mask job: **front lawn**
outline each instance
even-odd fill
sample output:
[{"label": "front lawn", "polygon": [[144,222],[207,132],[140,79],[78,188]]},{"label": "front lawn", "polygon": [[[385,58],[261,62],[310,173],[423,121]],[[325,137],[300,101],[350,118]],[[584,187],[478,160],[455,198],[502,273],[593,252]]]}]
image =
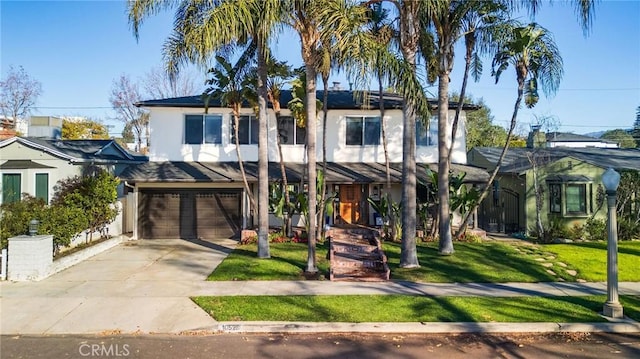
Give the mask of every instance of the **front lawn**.
[{"label": "front lawn", "polygon": [[[568,297],[511,297],[507,298],[485,297],[437,297],[394,295],[343,295],[339,296],[242,296],[220,297],[196,297],[192,299],[217,321],[295,321],[318,322],[557,322],[604,322],[607,321],[596,313],[602,310],[606,296]],[[640,296],[621,296],[621,300],[626,315],[636,320],[640,320]]]},{"label": "front lawn", "polygon": [[571,276],[566,271],[572,267],[557,267],[550,254],[542,251],[539,247],[525,244],[520,245],[495,242],[471,243],[454,242],[455,254],[450,256],[443,256],[438,253],[438,242],[418,243],[417,248],[420,268],[410,269],[404,269],[399,267],[401,247],[399,243],[385,242],[383,248],[388,258],[392,279],[419,282],[499,283],[504,282],[554,282],[561,278],[567,281],[574,281],[575,277]]},{"label": "front lawn", "polygon": [[[270,259],[257,259],[257,244],[240,245],[209,275],[208,280],[215,281],[244,280],[305,280],[303,273],[306,267],[308,252],[308,247],[306,243],[270,243]],[[319,244],[316,249],[317,264],[320,275],[328,274],[329,263],[326,257],[328,244]]]},{"label": "front lawn", "polygon": [[[552,244],[542,246],[545,250],[556,254],[559,260],[570,264],[577,269],[580,277],[588,281],[606,281],[607,271],[607,241],[597,242],[583,242],[568,244]],[[640,241],[620,241],[618,244],[618,277],[619,281],[640,281]]]},{"label": "front lawn", "polygon": [[[438,255],[438,242],[418,242],[417,249],[420,268],[408,269],[399,268],[400,256],[400,243],[384,242],[383,248],[388,258],[392,279],[419,282],[497,283],[506,282],[534,282],[575,281],[580,278],[589,281],[606,281],[606,242],[592,242],[568,244],[538,245],[496,242],[492,241],[480,243],[454,243],[455,253],[451,256]],[[215,269],[208,279],[217,281],[238,280],[302,280],[307,260],[307,245],[303,243],[270,243],[271,259],[258,259],[256,244],[239,246]],[[640,242],[619,242],[619,281],[640,281]],[[324,276],[328,273],[329,265],[327,258],[328,243],[317,245],[316,254],[319,275]]]}]

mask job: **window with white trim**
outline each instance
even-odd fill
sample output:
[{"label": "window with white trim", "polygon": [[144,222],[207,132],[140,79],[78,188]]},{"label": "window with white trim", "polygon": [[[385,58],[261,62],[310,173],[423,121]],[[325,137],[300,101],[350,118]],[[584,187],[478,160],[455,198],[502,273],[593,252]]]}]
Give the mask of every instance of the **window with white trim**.
[{"label": "window with white trim", "polygon": [[381,124],[380,117],[366,116],[348,116],[346,119],[346,145],[351,146],[357,146],[378,145],[380,144]]},{"label": "window with white trim", "polygon": [[278,125],[278,131],[280,138],[281,144],[286,145],[304,145],[306,140],[306,128],[297,126],[296,122],[294,118],[289,116],[283,116],[279,118]]},{"label": "window with white trim", "polygon": [[438,141],[438,120],[437,116],[432,116],[427,126],[419,117],[416,121],[416,146],[432,146],[437,145]]},{"label": "window with white trim", "polygon": [[[238,119],[238,132],[239,144],[244,145],[257,145],[259,140],[258,131],[258,119],[253,115],[240,115]],[[231,143],[234,144],[236,143],[235,134],[235,117],[231,114]]]},{"label": "window with white trim", "polygon": [[222,115],[218,114],[206,115],[185,115],[184,129],[185,127],[184,140],[185,144],[222,144]]}]

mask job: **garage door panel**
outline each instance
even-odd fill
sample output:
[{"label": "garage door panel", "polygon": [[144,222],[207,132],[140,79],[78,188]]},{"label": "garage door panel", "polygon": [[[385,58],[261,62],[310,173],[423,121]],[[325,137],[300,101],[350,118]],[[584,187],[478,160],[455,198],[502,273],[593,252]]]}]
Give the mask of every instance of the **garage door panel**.
[{"label": "garage door panel", "polygon": [[196,197],[197,229],[198,237],[207,239],[218,238],[222,237],[227,238],[231,237],[238,233],[240,228],[240,192],[227,192],[219,191],[214,193],[199,193]]},{"label": "garage door panel", "polygon": [[241,225],[241,192],[230,190],[154,190],[152,191],[141,191],[139,207],[139,222],[142,238],[182,238],[189,239],[196,238],[211,239],[224,237],[229,238],[239,233]]}]

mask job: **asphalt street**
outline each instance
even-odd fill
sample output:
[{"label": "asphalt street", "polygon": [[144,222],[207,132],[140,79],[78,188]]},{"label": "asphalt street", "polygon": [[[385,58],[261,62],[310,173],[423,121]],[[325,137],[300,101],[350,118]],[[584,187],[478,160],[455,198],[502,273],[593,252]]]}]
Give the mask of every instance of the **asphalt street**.
[{"label": "asphalt street", "polygon": [[359,334],[257,334],[253,335],[231,334],[178,336],[174,335],[149,335],[131,336],[111,335],[89,336],[1,336],[0,341],[0,355],[3,359],[14,358],[206,358],[223,358],[227,359],[244,358],[292,358],[303,359],[396,358],[401,359],[424,358],[586,358],[640,358],[640,334],[580,333],[530,334],[506,334],[498,335],[476,334],[405,335],[395,334]]}]

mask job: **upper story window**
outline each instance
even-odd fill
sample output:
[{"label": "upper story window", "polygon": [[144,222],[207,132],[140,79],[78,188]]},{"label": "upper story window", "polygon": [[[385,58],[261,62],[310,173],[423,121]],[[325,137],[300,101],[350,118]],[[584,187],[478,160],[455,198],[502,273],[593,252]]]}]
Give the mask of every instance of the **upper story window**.
[{"label": "upper story window", "polygon": [[380,143],[381,124],[380,117],[354,116],[348,116],[346,119],[346,145],[358,146],[371,145],[379,145]]},{"label": "upper story window", "polygon": [[[253,115],[241,115],[238,120],[239,120],[238,132],[239,144],[250,145],[257,145],[259,140],[258,131],[258,119]],[[236,143],[235,134],[235,119],[233,115],[231,117],[231,143],[234,144]]]},{"label": "upper story window", "polygon": [[222,116],[218,114],[212,115],[185,115],[185,131],[184,144],[222,144]]},{"label": "upper story window", "polygon": [[280,138],[281,144],[286,145],[304,145],[306,140],[306,128],[302,128],[296,125],[296,122],[294,118],[289,116],[280,117],[278,125],[278,131]]},{"label": "upper story window", "polygon": [[428,125],[419,118],[416,121],[416,146],[430,146],[437,145],[438,139],[438,120],[437,116],[433,116],[429,121]]}]

